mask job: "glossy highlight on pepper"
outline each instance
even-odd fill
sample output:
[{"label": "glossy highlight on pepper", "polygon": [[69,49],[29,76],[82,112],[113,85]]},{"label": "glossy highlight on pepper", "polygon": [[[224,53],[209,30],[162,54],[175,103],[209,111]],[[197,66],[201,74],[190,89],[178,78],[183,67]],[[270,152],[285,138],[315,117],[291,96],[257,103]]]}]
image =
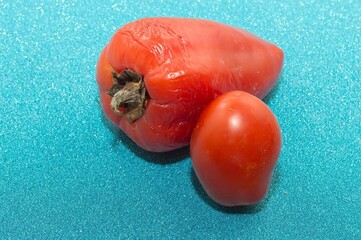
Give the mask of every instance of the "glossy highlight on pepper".
[{"label": "glossy highlight on pepper", "polygon": [[[145,18],[126,24],[116,32],[102,51],[97,63],[96,76],[99,88],[102,107],[105,114],[112,122],[122,130],[138,145],[144,149],[157,152],[164,152],[179,148],[189,144],[191,135],[201,111],[215,98],[223,93],[234,90],[242,90],[263,99],[275,84],[280,74],[283,63],[283,53],[281,49],[243,29],[208,20],[181,18],[164,18]],[[126,75],[126,79],[122,79]]]}]

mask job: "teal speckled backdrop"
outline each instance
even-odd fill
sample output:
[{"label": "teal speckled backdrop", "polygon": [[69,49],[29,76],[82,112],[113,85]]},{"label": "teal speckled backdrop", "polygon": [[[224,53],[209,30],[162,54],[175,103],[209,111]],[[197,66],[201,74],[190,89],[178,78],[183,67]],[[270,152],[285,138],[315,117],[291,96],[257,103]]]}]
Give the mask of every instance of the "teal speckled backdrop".
[{"label": "teal speckled backdrop", "polygon": [[[303,1],[231,0],[199,1],[120,1],[0,0],[0,239],[361,239],[361,3],[357,0]],[[201,188],[192,170],[188,147],[165,155],[143,152],[104,119],[99,104],[97,86],[95,80],[95,65],[100,51],[115,31],[124,24],[142,17],[159,15],[205,18],[244,28],[280,46],[285,52],[284,70],[278,84],[265,101],[278,117],[283,133],[283,148],[269,193],[264,201],[255,207],[223,208],[212,203]]]}]

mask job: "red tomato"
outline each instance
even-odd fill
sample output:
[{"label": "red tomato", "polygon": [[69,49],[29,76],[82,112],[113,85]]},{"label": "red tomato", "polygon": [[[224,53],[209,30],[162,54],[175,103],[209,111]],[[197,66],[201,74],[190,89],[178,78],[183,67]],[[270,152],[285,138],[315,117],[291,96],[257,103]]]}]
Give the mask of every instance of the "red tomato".
[{"label": "red tomato", "polygon": [[99,87],[102,108],[106,116],[117,126],[122,130],[139,146],[149,151],[162,152],[168,151],[188,145],[193,130],[200,113],[209,102],[222,93],[234,90],[240,90],[251,93],[260,98],[264,97],[274,86],[280,74],[283,63],[283,53],[280,48],[242,29],[207,20],[178,18],[145,18],[125,25],[116,32],[101,53],[97,64],[96,77]]},{"label": "red tomato", "polygon": [[191,138],[190,148],[192,163],[196,174],[201,184],[207,193],[214,201],[226,206],[249,205],[254,204],[262,200],[266,194],[269,187],[275,166],[280,153],[281,143],[281,134],[279,125],[277,119],[267,105],[253,95],[239,91],[233,91],[224,94],[218,97],[209,104],[201,114]]}]

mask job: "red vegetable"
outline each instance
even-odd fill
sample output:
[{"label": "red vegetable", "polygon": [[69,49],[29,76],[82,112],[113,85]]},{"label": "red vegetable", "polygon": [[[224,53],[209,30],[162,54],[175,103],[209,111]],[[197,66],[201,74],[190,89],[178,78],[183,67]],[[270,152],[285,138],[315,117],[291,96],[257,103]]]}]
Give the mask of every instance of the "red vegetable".
[{"label": "red vegetable", "polygon": [[190,146],[192,163],[196,174],[201,184],[209,196],[215,201],[222,205],[228,206],[247,205],[254,204],[262,200],[266,194],[269,187],[273,171],[280,153],[281,143],[281,135],[279,126],[276,118],[266,104],[251,94],[239,91],[234,91],[223,94],[210,103],[202,113],[192,135]]},{"label": "red vegetable", "polygon": [[222,93],[233,90],[242,90],[263,98],[275,84],[281,70],[283,61],[283,53],[281,49],[253,35],[245,30],[206,20],[174,18],[148,18],[129,23],[117,31],[103,50],[98,61],[96,76],[99,87],[102,107],[107,117],[141,147],[147,150],[160,152],[172,150],[189,144],[191,134],[201,112],[209,102]]}]

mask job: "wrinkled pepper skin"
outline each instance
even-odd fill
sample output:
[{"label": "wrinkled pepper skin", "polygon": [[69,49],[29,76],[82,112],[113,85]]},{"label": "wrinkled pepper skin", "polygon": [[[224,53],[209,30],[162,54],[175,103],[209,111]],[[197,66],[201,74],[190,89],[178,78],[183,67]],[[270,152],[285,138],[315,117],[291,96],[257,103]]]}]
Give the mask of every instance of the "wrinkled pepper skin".
[{"label": "wrinkled pepper skin", "polygon": [[[100,54],[96,69],[96,77],[99,88],[102,108],[106,116],[138,145],[145,150],[157,152],[163,152],[173,150],[189,144],[191,135],[201,112],[214,98],[223,93],[234,90],[241,90],[252,94],[261,99],[266,96],[275,84],[280,74],[283,63],[283,53],[280,48],[242,29],[207,20],[178,18],[145,18],[125,25],[116,32]],[[133,122],[129,122],[124,115],[117,115],[110,106],[112,98],[108,93],[113,83],[113,72],[119,73],[124,70],[131,70],[143,77],[148,98],[146,102],[143,115]]]}]

